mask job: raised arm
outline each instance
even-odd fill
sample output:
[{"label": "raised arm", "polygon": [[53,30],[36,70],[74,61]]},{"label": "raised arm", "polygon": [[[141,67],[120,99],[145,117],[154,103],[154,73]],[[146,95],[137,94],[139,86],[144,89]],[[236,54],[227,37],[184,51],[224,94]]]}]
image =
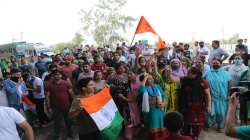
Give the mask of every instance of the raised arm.
[{"label": "raised arm", "polygon": [[237,99],[236,94],[233,94],[229,99],[229,109],[228,109],[226,121],[225,126],[225,133],[226,135],[234,138],[238,138],[236,132],[235,122],[236,122],[235,116],[236,116],[235,114],[237,105],[239,102],[238,97]]}]

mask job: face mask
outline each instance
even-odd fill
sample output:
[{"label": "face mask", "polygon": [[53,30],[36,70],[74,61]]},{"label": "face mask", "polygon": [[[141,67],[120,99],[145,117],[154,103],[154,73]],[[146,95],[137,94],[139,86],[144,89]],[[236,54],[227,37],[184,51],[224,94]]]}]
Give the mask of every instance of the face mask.
[{"label": "face mask", "polygon": [[235,60],[234,63],[236,65],[241,65],[242,64],[242,60]]},{"label": "face mask", "polygon": [[179,68],[179,66],[173,65],[172,68],[173,69],[175,70]]},{"label": "face mask", "polygon": [[218,65],[213,65],[213,69],[215,69],[215,70],[220,68],[220,66]]},{"label": "face mask", "polygon": [[64,62],[66,63],[64,64],[68,66],[70,63],[71,62]]},{"label": "face mask", "polygon": [[17,83],[19,79],[19,77],[11,77],[11,80]]}]

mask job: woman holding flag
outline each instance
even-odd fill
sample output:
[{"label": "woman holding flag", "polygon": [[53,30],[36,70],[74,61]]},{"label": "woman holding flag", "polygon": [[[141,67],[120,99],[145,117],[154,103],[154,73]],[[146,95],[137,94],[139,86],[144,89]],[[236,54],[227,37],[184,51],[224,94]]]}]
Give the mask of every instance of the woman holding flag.
[{"label": "woman holding flag", "polygon": [[85,79],[81,79],[78,83],[78,88],[80,91],[80,95],[78,95],[73,101],[70,110],[70,115],[72,118],[76,118],[78,127],[79,139],[80,140],[101,140],[100,132],[99,132],[97,127],[96,125],[89,115],[83,108],[80,103],[80,99],[82,98],[86,98],[95,95],[95,85],[93,80],[91,79],[93,78],[83,78]]},{"label": "woman holding flag", "polygon": [[78,89],[81,91],[79,96],[75,98],[71,106],[70,113],[71,117],[77,118],[77,121],[79,133],[79,140],[116,140],[118,137],[122,128],[123,119],[120,114],[111,96],[109,91],[109,87],[107,85],[101,90],[97,94],[95,88],[95,84],[92,78],[83,78],[78,83]]}]

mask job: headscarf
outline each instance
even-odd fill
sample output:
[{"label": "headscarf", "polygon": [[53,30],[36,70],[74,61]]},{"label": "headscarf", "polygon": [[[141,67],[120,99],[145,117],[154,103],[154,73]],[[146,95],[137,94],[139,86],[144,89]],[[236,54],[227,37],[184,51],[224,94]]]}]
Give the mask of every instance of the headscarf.
[{"label": "headscarf", "polygon": [[170,61],[170,65],[172,68],[172,65],[174,62],[178,62],[179,64],[179,68],[175,70],[173,69],[172,69],[172,73],[173,75],[178,77],[182,77],[186,76],[187,72],[187,71],[182,65],[180,60],[178,59],[173,59]]}]

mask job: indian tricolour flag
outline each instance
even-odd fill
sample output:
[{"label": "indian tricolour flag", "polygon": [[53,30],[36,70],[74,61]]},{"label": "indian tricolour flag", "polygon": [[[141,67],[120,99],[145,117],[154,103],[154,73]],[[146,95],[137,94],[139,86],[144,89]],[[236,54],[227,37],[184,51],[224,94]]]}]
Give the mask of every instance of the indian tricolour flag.
[{"label": "indian tricolour flag", "polygon": [[103,138],[103,139],[108,140],[116,140],[122,128],[122,125],[123,119],[118,110],[110,94],[109,86],[105,86],[102,90],[95,95],[81,99],[81,104],[83,107],[89,114],[94,121],[100,131]]}]

